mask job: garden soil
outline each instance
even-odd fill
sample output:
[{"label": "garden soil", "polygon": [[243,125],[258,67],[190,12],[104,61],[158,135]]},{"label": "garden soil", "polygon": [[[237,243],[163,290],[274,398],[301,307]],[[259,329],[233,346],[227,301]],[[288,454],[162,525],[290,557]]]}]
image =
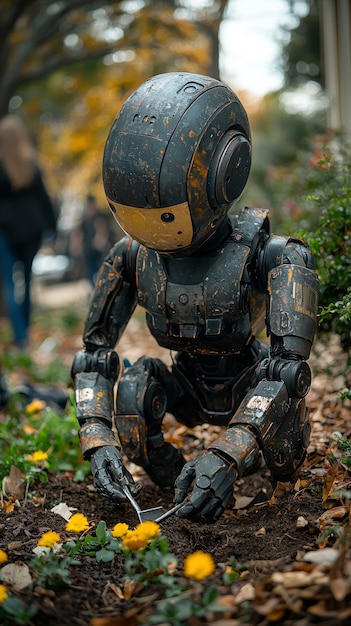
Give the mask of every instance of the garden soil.
[{"label": "garden soil", "polygon": [[[311,412],[312,436],[306,462],[296,483],[288,489],[282,484],[272,491],[267,470],[263,464],[259,471],[237,481],[232,502],[220,519],[212,526],[194,523],[172,516],[161,523],[161,530],[177,560],[176,574],[182,580],[184,558],[197,550],[211,553],[216,565],[215,574],[195,585],[194,594],[202,594],[210,585],[217,588],[221,612],[210,611],[201,618],[194,616],[181,623],[197,626],[204,624],[226,626],[279,624],[301,626],[313,624],[351,624],[351,574],[348,530],[350,474],[331,435],[336,430],[349,438],[351,430],[350,403],[340,401],[340,393],[348,382],[346,362],[336,338],[328,338],[328,345],[317,342],[310,362],[315,374],[308,400]],[[158,600],[164,596],[164,589],[157,584],[144,587],[127,585],[123,579],[123,558],[118,554],[111,563],[97,563],[94,557],[83,557],[80,566],[70,566],[70,584],[57,591],[32,586],[13,592],[27,604],[37,603],[38,611],[29,624],[36,626],[145,626],[155,613]],[[126,522],[132,529],[138,522],[137,514],[128,503],[117,505],[98,495],[90,477],[82,483],[73,482],[74,471],[63,473],[49,473],[47,483],[36,484],[35,496],[17,502],[12,513],[0,509],[0,548],[6,551],[12,564],[29,564],[40,535],[49,530],[58,532],[63,540],[71,538],[65,531],[66,520],[51,510],[60,502],[87,516],[92,534],[99,521],[104,520],[110,530],[117,522]],[[165,438],[181,447],[186,458],[190,459],[203,450],[222,431],[206,426],[189,431],[168,416],[165,422]],[[140,320],[132,320],[122,340],[119,351],[133,361],[142,353],[169,359],[169,355],[160,350],[146,332]],[[46,341],[34,327],[33,331],[34,355],[42,363],[51,358],[63,358],[69,368],[74,353],[81,346],[80,329],[69,337],[52,337],[54,348],[51,354],[41,348]],[[159,506],[172,507],[173,493],[156,488],[139,467],[128,465],[135,479],[143,484],[138,503],[142,509]],[[229,565],[237,574],[236,579],[225,584],[225,573]],[[335,495],[341,487],[345,495]]]}]

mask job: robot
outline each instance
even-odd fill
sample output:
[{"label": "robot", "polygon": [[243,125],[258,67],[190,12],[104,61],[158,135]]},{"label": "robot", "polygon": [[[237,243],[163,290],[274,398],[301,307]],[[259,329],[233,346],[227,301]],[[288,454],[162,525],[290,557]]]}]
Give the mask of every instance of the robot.
[{"label": "robot", "polygon": [[[318,298],[318,282],[310,249],[301,240],[270,234],[268,210],[245,207],[234,215],[231,210],[246,186],[251,164],[251,135],[247,114],[237,95],[221,81],[199,74],[171,72],[151,77],[125,101],[108,134],[103,157],[103,183],[110,210],[126,235],[111,248],[100,269],[83,331],[83,349],[76,354],[72,366],[82,455],[89,460],[97,492],[117,502],[125,501],[124,485],[137,497],[139,487],[123,462],[123,456],[143,468],[155,484],[164,489],[175,489],[175,503],[183,503],[176,515],[195,522],[214,523],[230,504],[236,479],[252,471],[262,458],[270,472],[272,485],[295,480],[305,458],[310,435],[310,425],[305,398],[312,382],[308,360],[315,335]],[[148,329],[160,346],[171,350],[171,367],[145,354],[133,364],[120,362],[116,347],[137,305],[145,309]],[[162,423],[166,411],[190,429],[203,423],[225,426],[216,440],[193,460],[186,462],[181,452],[163,438]],[[259,340],[264,329],[268,340]]]}]

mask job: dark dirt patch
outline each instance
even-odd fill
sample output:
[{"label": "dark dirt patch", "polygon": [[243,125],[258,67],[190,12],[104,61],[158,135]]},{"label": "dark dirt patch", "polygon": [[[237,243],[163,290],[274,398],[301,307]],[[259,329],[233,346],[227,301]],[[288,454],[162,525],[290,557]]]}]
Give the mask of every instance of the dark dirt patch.
[{"label": "dark dirt patch", "polygon": [[[345,356],[341,358],[339,346],[334,341],[326,347],[318,343],[311,359],[314,376],[308,403],[311,409],[312,437],[308,458],[300,481],[290,493],[272,499],[267,469],[237,481],[235,488],[235,502],[214,525],[200,525],[172,517],[162,522],[162,532],[167,538],[170,550],[178,559],[177,576],[181,577],[184,557],[198,549],[211,553],[216,563],[216,573],[198,585],[200,594],[210,585],[215,585],[228,611],[185,621],[189,626],[212,623],[216,626],[239,626],[244,623],[256,626],[280,625],[309,626],[313,624],[332,626],[351,623],[351,567],[344,563],[332,572],[327,569],[323,582],[315,578],[318,566],[301,565],[301,555],[311,550],[318,550],[317,538],[321,535],[320,516],[329,508],[341,502],[322,502],[322,492],[328,469],[326,462],[331,432],[338,430],[347,438],[351,433],[351,402],[340,403],[340,392],[345,386]],[[111,563],[98,564],[94,557],[83,557],[81,566],[70,568],[71,584],[58,591],[29,587],[16,594],[27,606],[34,602],[40,607],[30,626],[145,626],[149,615],[154,613],[156,602],[165,593],[161,587],[150,585],[126,599],[115,591],[123,588],[123,560],[117,555]],[[55,504],[62,501],[86,515],[93,529],[100,520],[104,520],[110,530],[117,522],[126,522],[131,528],[138,523],[137,516],[128,504],[117,506],[97,495],[89,479],[84,484],[73,483],[73,473],[57,474],[50,472],[47,483],[36,484],[37,500],[31,499],[21,503],[8,515],[0,508],[0,548],[6,551],[11,563],[29,563],[40,536],[48,530],[59,532],[63,541],[70,538],[65,531],[66,520],[50,511]],[[135,323],[127,329],[120,346],[120,357],[127,356],[132,362],[142,354],[158,356],[167,362],[167,355],[155,346],[154,340],[146,335],[143,327]],[[216,434],[216,429],[195,428],[190,437],[175,425],[168,426],[166,435],[174,443],[181,443],[187,460],[202,450]],[[137,479],[142,481],[143,488],[138,501],[142,509],[161,505],[171,507],[173,494],[162,492],[136,471]],[[64,341],[60,338],[56,352],[69,368],[74,354],[81,344],[80,335],[75,335]],[[272,580],[275,573],[293,574],[297,567],[298,575],[307,571],[308,579],[294,587]],[[223,576],[226,566],[234,561],[239,566],[240,576],[232,584],[224,585]],[[337,601],[331,589],[331,576],[343,583],[344,595]],[[50,361],[48,355],[39,349],[34,353],[41,366]],[[351,489],[350,471],[345,468],[343,489]],[[257,501],[246,509],[242,497],[256,497]],[[296,527],[300,516],[307,523],[302,527]],[[38,336],[37,345],[43,340]]]},{"label": "dark dirt patch", "polygon": [[[168,539],[170,551],[177,556],[179,569],[186,555],[197,550],[202,550],[211,553],[217,565],[216,573],[207,580],[205,584],[215,584],[222,593],[228,594],[250,582],[254,585],[277,568],[281,570],[293,562],[299,550],[314,550],[317,533],[317,520],[323,511],[321,501],[316,488],[314,492],[290,493],[276,500],[275,504],[261,504],[239,511],[234,508],[226,512],[215,525],[199,525],[172,516],[162,523],[162,531]],[[38,508],[31,500],[15,509],[11,515],[0,514],[1,547],[8,551],[12,563],[28,563],[33,556],[32,551],[42,533],[52,529],[65,538],[65,519],[49,510],[59,502],[63,502],[85,514],[92,524],[104,519],[109,529],[119,522],[127,522],[131,528],[138,522],[136,515],[128,504],[117,506],[96,494],[90,481],[82,484],[74,483],[70,474],[50,474],[48,483],[39,485],[35,495],[46,498]],[[32,623],[38,626],[91,624],[92,618],[102,617],[134,616],[136,624],[143,624],[147,610],[151,612],[155,597],[149,606],[150,588],[127,601],[119,599],[113,591],[111,585],[121,586],[121,578],[124,572],[118,556],[112,563],[97,565],[95,558],[85,557],[81,567],[71,567],[71,585],[57,592],[35,589],[21,592],[21,598],[29,602],[37,602],[40,608]],[[162,492],[151,484],[145,483],[139,501],[142,508],[161,505],[167,508],[172,505],[172,494]],[[262,493],[270,488],[264,469],[261,474],[256,474],[241,480],[236,488],[242,494]],[[232,559],[241,564],[245,573],[243,580],[236,582],[232,589],[224,588],[222,578],[225,566]],[[303,528],[296,528],[298,516],[303,516],[309,523]],[[157,597],[162,597],[162,589],[156,588]]]}]

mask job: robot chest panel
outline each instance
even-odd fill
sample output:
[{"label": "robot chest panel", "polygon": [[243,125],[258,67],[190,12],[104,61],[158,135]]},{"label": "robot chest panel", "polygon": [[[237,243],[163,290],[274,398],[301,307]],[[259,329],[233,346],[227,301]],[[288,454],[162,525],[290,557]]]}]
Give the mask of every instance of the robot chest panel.
[{"label": "robot chest panel", "polygon": [[234,326],[243,318],[242,305],[242,277],[248,254],[247,246],[236,246],[234,256],[233,251],[225,248],[214,258],[171,259],[166,261],[156,253],[148,251],[139,258],[138,285],[138,302],[147,310],[149,325],[157,332],[161,332],[170,337],[186,337],[190,338],[218,336],[225,333],[225,328],[232,331]]}]

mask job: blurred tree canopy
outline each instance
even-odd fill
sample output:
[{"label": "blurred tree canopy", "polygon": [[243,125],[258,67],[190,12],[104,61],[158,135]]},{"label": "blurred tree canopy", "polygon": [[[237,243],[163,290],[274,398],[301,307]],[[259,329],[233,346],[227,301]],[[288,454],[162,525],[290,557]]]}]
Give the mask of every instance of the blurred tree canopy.
[{"label": "blurred tree canopy", "polygon": [[[297,26],[289,31],[289,36],[287,42],[282,49],[282,67],[284,75],[284,88],[298,87],[310,80],[314,81],[324,87],[324,84],[321,43],[321,13],[320,0],[305,0],[308,10],[304,17],[297,18]],[[292,11],[294,12],[294,5],[297,4],[296,0],[291,0]]]},{"label": "blurred tree canopy", "polygon": [[[227,1],[223,0],[205,3],[207,8],[192,8],[191,0],[185,4],[176,0],[156,1],[145,0],[137,2],[130,0],[60,0],[56,1],[40,0],[3,0],[0,16],[0,117],[7,113],[9,103],[17,90],[46,78],[57,70],[96,60],[130,47],[134,50],[136,56],[147,46],[161,54],[160,71],[167,56],[164,46],[172,37],[185,43],[189,34],[184,27],[185,22],[192,22],[196,30],[195,34],[201,33],[207,40],[207,65],[212,74],[218,77],[218,31]],[[166,38],[157,38],[158,29],[168,32]],[[144,18],[144,27],[139,26]]]},{"label": "blurred tree canopy", "polygon": [[[88,191],[94,193],[101,203],[105,203],[101,178],[101,164],[104,145],[114,118],[127,96],[149,76],[168,71],[192,71],[219,77],[219,27],[228,10],[229,0],[82,0],[2,0],[0,18],[0,117],[9,111],[18,112],[24,120],[38,146],[45,175],[52,194],[62,203],[63,195],[84,197]],[[251,187],[263,201],[261,184],[266,184],[267,204],[274,204],[271,181],[264,177],[262,167],[284,163],[287,168],[295,158],[297,137],[305,134],[308,121],[291,118],[296,122],[289,127],[287,114],[272,110],[272,102],[266,98],[263,107],[267,114],[259,115],[257,124],[252,116],[253,127],[261,125],[263,131],[254,137],[254,163]],[[305,27],[311,18],[315,24],[316,15],[308,15],[300,20],[282,49],[282,59],[287,85],[294,82],[293,70],[300,68],[299,60],[306,58],[311,68],[318,44],[316,37],[310,38],[310,29]],[[318,0],[305,0],[311,9],[318,5]],[[286,0],[293,13],[296,0]],[[267,143],[271,162],[267,164]],[[251,114],[250,103],[243,99]],[[261,143],[265,157],[261,160]]]},{"label": "blurred tree canopy", "polygon": [[57,195],[66,185],[77,193],[86,193],[87,186],[99,189],[101,185],[99,169],[105,140],[114,117],[128,94],[150,76],[167,71],[191,71],[217,76],[219,51],[218,32],[228,0],[210,0],[200,5],[192,0],[184,2],[177,0],[156,1],[146,0],[2,0],[0,19],[0,117],[9,112],[19,112],[39,146],[51,191]]}]

